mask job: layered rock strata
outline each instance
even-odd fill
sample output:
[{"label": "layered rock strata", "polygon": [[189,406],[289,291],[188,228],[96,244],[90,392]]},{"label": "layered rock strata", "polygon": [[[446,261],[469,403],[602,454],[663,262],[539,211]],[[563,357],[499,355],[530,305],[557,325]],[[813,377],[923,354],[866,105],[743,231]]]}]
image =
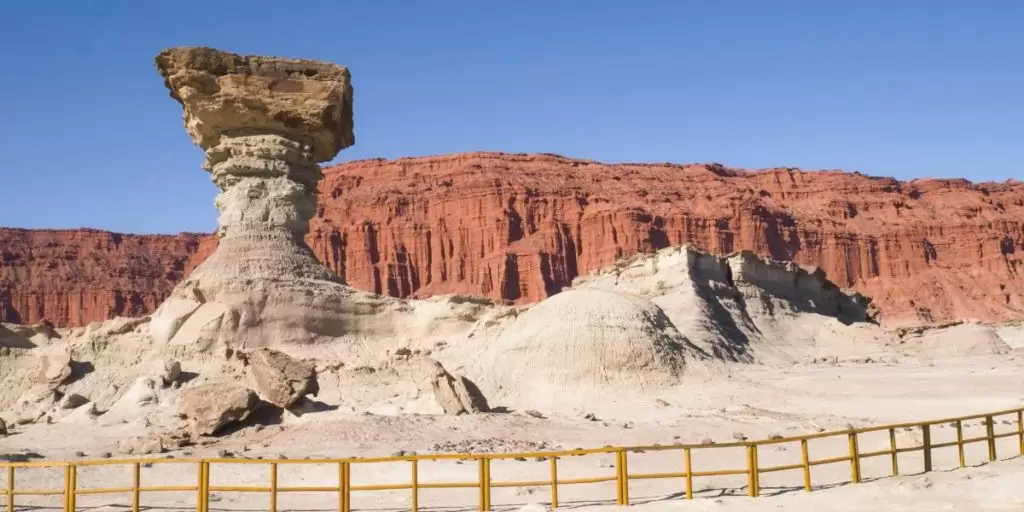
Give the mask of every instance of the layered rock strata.
[{"label": "layered rock strata", "polygon": [[[788,168],[746,171],[710,164],[608,164],[548,155],[470,153],[441,156],[352,162],[326,169],[319,185],[319,201],[306,241],[318,258],[354,288],[400,297],[459,293],[529,304],[559,291],[574,278],[636,253],[687,244],[722,254],[747,249],[763,256],[821,267],[840,286],[858,289],[872,297],[885,325],[914,325],[968,318],[1000,322],[1024,317],[1024,182],[972,183],[962,180],[898,180],[837,171],[804,171]],[[194,235],[164,236],[122,235],[91,230],[0,230],[0,319],[11,322],[80,325],[118,315],[137,315],[152,311],[177,283],[215,250],[217,238]]]},{"label": "layered rock strata", "polygon": [[219,245],[212,255],[180,283],[152,317],[151,332],[156,340],[255,346],[308,341],[318,335],[338,336],[344,332],[341,278],[317,261],[303,240],[316,205],[316,186],[322,175],[317,162],[328,160],[355,141],[352,131],[352,89],[347,68],[313,61],[241,56],[206,48],[177,48],[165,51],[156,58],[157,67],[173,97],[183,105],[186,128],[193,140],[206,151],[205,167],[222,193],[217,197]]}]

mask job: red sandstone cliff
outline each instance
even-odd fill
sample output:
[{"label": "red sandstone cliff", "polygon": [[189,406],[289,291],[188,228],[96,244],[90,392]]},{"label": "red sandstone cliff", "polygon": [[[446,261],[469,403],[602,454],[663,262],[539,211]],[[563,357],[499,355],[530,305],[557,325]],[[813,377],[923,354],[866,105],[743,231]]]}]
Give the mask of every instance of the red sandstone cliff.
[{"label": "red sandstone cliff", "polygon": [[[1000,320],[1024,318],[1024,182],[971,184],[963,180],[919,180],[906,182],[842,172],[776,169],[748,172],[711,165],[630,164],[615,165],[544,155],[477,153],[434,157],[357,161],[325,170],[319,210],[306,240],[320,258],[355,287],[401,297],[461,292],[527,303],[555,293],[577,276],[634,253],[684,243],[720,253],[746,248],[773,258],[823,266],[833,281],[873,296],[888,325],[966,318]],[[10,230],[0,230],[0,318],[77,324],[117,314],[135,314],[150,310],[178,279],[212,249],[214,241],[194,236],[136,237],[91,231],[17,232],[12,246]]]}]

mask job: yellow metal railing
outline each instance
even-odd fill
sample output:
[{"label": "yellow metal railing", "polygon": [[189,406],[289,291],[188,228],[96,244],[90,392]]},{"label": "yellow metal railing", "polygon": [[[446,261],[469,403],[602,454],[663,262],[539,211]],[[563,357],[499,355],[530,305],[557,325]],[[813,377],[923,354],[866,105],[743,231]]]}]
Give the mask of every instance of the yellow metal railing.
[{"label": "yellow metal railing", "polygon": [[[495,454],[443,454],[353,459],[283,460],[241,459],[136,459],[66,462],[0,462],[0,468],[6,472],[6,488],[0,490],[0,497],[5,497],[7,512],[15,512],[16,496],[62,496],[64,512],[74,512],[78,496],[106,494],[131,494],[131,511],[140,511],[142,493],[165,492],[195,492],[197,512],[209,512],[210,494],[228,492],[269,493],[269,511],[276,512],[279,494],[301,492],[336,493],[338,512],[350,512],[352,492],[407,490],[411,492],[411,510],[418,511],[421,489],[477,489],[480,510],[491,510],[492,488],[548,486],[552,508],[559,506],[559,486],[616,482],[616,503],[624,506],[630,503],[630,481],[654,479],[684,479],[685,498],[694,499],[694,479],[699,477],[746,476],[748,494],[754,498],[761,493],[760,476],[769,473],[801,470],[804,490],[812,491],[812,468],[820,465],[850,463],[850,482],[862,482],[861,462],[866,459],[887,456],[891,459],[891,476],[899,475],[898,454],[922,450],[924,472],[932,471],[933,450],[956,447],[960,468],[966,465],[964,446],[974,443],[986,442],[988,461],[997,460],[996,441],[1003,438],[1017,437],[1018,455],[1024,455],[1024,408],[923,422],[886,425],[784,438],[717,444],[615,447],[527,453]],[[491,461],[526,457],[545,458],[549,461],[550,477],[544,480],[518,481],[495,481],[491,475]],[[583,478],[559,478],[558,458],[593,454],[615,454],[614,474]],[[353,485],[351,475],[353,465],[405,462],[411,463],[410,483]],[[478,480],[465,482],[425,482],[420,480],[420,461],[476,461],[478,468]],[[337,485],[294,487],[279,485],[278,474],[282,466],[303,465],[336,465]],[[211,483],[210,467],[229,465],[269,465],[269,485],[257,486],[215,485]],[[168,464],[195,465],[196,479],[194,485],[163,486],[143,485],[141,467]],[[650,452],[682,451],[681,472],[647,473],[629,473],[629,453]],[[123,487],[83,488],[78,483],[79,469],[93,466],[126,466],[131,469],[132,485]],[[693,470],[693,451],[737,448],[744,450],[746,464],[744,468],[697,471]],[[18,470],[58,468],[63,470],[63,489],[17,489],[15,483]],[[801,459],[799,463],[762,467],[758,461],[759,447],[799,442]],[[847,455],[814,459],[809,454],[810,441],[846,437]],[[865,434],[888,431],[888,449],[865,452],[860,451],[859,437]],[[931,426],[950,423],[956,429],[956,441],[931,443]],[[918,446],[898,447],[896,433],[899,429],[920,429],[923,442]],[[984,419],[985,436],[963,438],[964,421]],[[1016,430],[996,433],[995,418],[1015,416]]]}]

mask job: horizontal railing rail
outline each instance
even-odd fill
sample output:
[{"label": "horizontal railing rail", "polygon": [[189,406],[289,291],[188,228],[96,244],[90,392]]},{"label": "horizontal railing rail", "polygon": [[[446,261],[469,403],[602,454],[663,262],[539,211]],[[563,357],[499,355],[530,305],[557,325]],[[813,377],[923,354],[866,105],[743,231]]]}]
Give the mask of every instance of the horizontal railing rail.
[{"label": "horizontal railing rail", "polygon": [[[15,512],[16,496],[62,496],[65,512],[76,511],[78,496],[127,494],[131,496],[131,511],[140,511],[143,493],[172,492],[195,493],[196,512],[209,512],[210,496],[215,493],[268,493],[268,510],[277,512],[278,496],[283,493],[335,493],[338,512],[350,512],[352,492],[409,491],[412,511],[419,510],[420,491],[432,489],[477,489],[479,510],[491,510],[492,489],[518,487],[548,487],[552,509],[558,507],[560,486],[616,482],[616,504],[630,505],[630,481],[680,479],[684,481],[685,499],[694,499],[694,479],[727,476],[745,476],[748,496],[758,497],[762,488],[760,475],[801,470],[803,490],[812,491],[812,467],[848,462],[850,474],[848,482],[862,482],[861,462],[866,459],[889,456],[892,476],[900,475],[899,454],[921,451],[924,472],[932,471],[934,450],[956,447],[959,467],[966,467],[965,446],[985,442],[989,462],[997,459],[997,440],[1014,437],[1018,440],[1015,456],[1024,456],[1024,408],[1019,408],[952,418],[906,423],[873,426],[787,437],[716,444],[682,444],[614,447],[518,453],[448,453],[366,458],[280,460],[223,458],[195,459],[117,459],[62,462],[0,462],[0,469],[6,473],[6,487],[0,490],[0,497],[5,497],[6,512]],[[549,462],[549,477],[545,479],[498,481],[491,477],[492,461],[526,458]],[[425,461],[474,461],[477,465],[477,477],[474,481],[440,482],[422,481],[420,463]],[[278,479],[281,469],[297,465],[328,465],[336,467],[337,483],[333,485],[307,486],[281,486]],[[352,484],[352,466],[385,463],[410,463],[408,483]],[[211,482],[210,466],[260,465],[269,467],[269,481],[264,485],[218,485]],[[559,476],[559,459],[590,455],[615,455],[614,473],[587,477],[566,478]],[[193,465],[196,469],[195,483],[186,485],[144,485],[141,468],[159,465]],[[105,466],[127,466],[131,472],[131,485],[85,488],[78,484],[79,469]],[[629,472],[629,454],[681,451],[681,471],[647,472]],[[746,462],[743,468],[695,470],[693,460],[694,451],[725,450],[742,448]],[[15,484],[20,470],[47,470],[63,471],[63,487],[48,489],[19,489]],[[798,442],[800,449],[800,462],[774,465],[759,465],[760,448]],[[810,455],[810,442],[829,438],[845,438],[847,454],[813,459]],[[863,435],[877,432],[888,433],[888,449],[862,451],[859,444]],[[932,443],[932,426],[949,425],[956,429],[956,441]],[[897,430],[920,430],[921,442],[915,446],[898,446]],[[964,437],[964,422],[981,419],[985,427],[985,436]],[[1016,421],[1003,421],[1017,426],[1013,431],[996,432],[996,418],[1013,415]]]}]

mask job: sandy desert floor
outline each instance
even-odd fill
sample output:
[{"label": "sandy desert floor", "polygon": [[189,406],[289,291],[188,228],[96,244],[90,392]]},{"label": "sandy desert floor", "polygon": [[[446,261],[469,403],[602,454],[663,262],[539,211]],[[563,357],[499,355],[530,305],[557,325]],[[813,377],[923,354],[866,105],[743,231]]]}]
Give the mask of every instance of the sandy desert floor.
[{"label": "sandy desert floor", "polygon": [[[518,412],[455,416],[354,414],[339,409],[282,418],[280,425],[245,428],[210,443],[165,454],[173,461],[198,457],[272,458],[307,459],[389,456],[401,450],[420,454],[457,451],[517,452],[633,445],[715,442],[728,444],[740,436],[756,439],[890,423],[927,420],[1024,407],[1023,357],[1011,354],[914,361],[809,364],[781,368],[755,365],[731,366],[725,378],[688,378],[679,388],[656,397],[608,396],[572,413],[535,418]],[[631,504],[643,510],[743,510],[758,507],[787,510],[936,510],[959,509],[1024,510],[1024,460],[988,461],[984,442],[966,447],[967,468],[959,470],[956,448],[935,450],[934,472],[924,475],[921,451],[899,455],[900,478],[888,478],[892,464],[887,456],[862,462],[863,484],[849,485],[849,463],[815,466],[812,474],[816,492],[803,493],[801,470],[761,475],[762,498],[746,498],[745,475],[695,478],[693,502],[683,499],[683,479],[639,480],[630,483]],[[116,451],[116,442],[145,428],[135,423],[95,428],[76,422],[35,425],[0,440],[0,451],[9,459],[40,461],[99,459]],[[615,510],[615,483],[560,486],[560,507],[587,510]],[[337,464],[282,464],[278,486],[337,486]],[[614,476],[614,455],[600,454],[559,458],[559,479]],[[267,464],[212,464],[211,485],[267,485],[270,470]],[[410,462],[354,464],[352,468],[352,485],[410,482]],[[419,466],[420,482],[476,481],[479,469],[475,461],[422,461]],[[477,489],[429,489],[420,491],[419,506],[424,509],[473,510],[478,504]],[[493,488],[493,508],[546,507],[550,499],[548,486]],[[551,463],[533,458],[492,462],[491,475],[495,481],[547,479]],[[681,450],[630,454],[629,473],[683,472]],[[131,486],[131,466],[82,467],[77,480],[81,488]],[[192,485],[195,481],[195,464],[170,464],[142,468],[142,485]],[[410,491],[354,492],[353,509],[407,510],[411,507]],[[746,467],[743,447],[694,451],[694,471]],[[282,493],[277,510],[336,510],[336,493]],[[211,498],[211,510],[268,510],[267,494],[222,493]],[[16,488],[62,488],[63,469],[17,469]],[[195,510],[195,493],[146,493],[141,505],[157,510]],[[799,442],[763,447],[758,458],[761,466],[800,463]],[[79,496],[79,509],[116,510],[131,503],[130,494]],[[811,458],[839,457],[847,452],[845,437],[811,442]],[[61,496],[18,496],[18,505],[60,509]],[[888,448],[888,432],[862,435],[861,452]],[[1021,454],[1017,437],[997,442],[1000,460]],[[955,428],[944,424],[933,428],[932,443],[956,440]],[[898,446],[920,446],[921,431],[898,431]],[[964,424],[964,438],[984,436],[984,425],[978,419]],[[996,418],[997,433],[1017,430],[1016,415]]]}]

